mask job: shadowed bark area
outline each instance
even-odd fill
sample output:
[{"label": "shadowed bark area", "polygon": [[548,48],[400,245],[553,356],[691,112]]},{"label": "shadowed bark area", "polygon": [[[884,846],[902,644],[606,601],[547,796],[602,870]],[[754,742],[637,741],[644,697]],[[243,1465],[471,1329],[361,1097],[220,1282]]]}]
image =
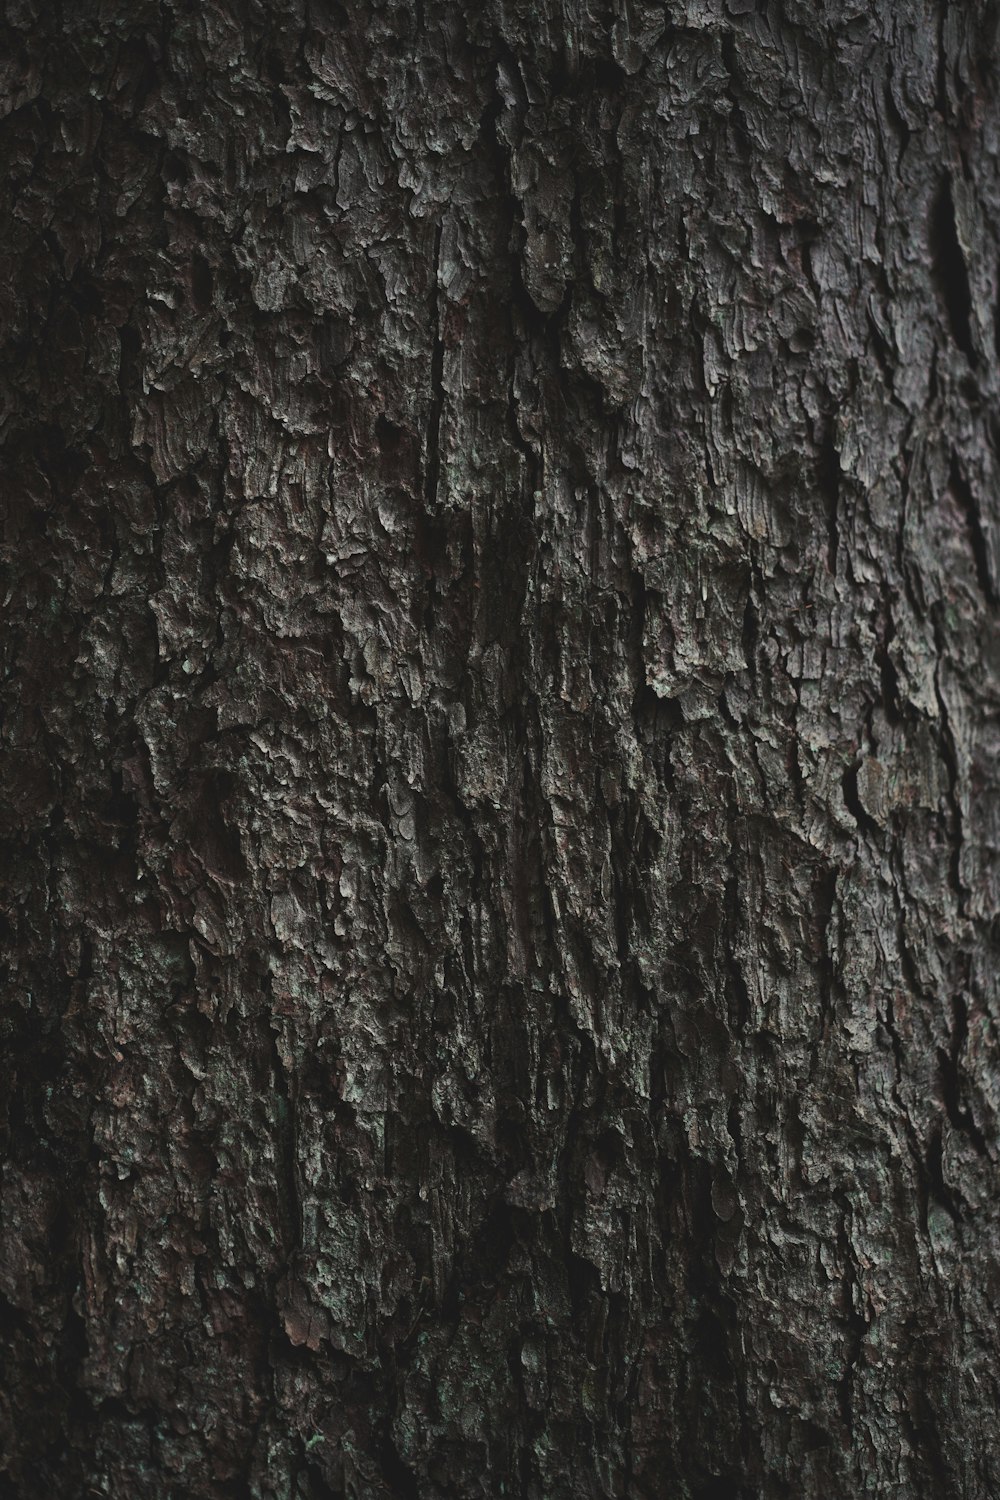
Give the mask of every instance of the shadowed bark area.
[{"label": "shadowed bark area", "polygon": [[859,1495],[975,1500],[999,1493],[1000,687],[1000,46],[994,1],[617,0],[339,5],[332,0],[5,1],[2,16],[0,379],[4,622],[0,790],[5,1088],[0,1145],[0,1495],[58,1500],[821,1500]]}]

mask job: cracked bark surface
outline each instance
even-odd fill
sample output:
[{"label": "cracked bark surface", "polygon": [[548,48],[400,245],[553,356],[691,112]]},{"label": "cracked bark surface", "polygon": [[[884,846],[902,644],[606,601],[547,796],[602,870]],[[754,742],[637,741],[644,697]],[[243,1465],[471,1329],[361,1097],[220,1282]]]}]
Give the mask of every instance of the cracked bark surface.
[{"label": "cracked bark surface", "polygon": [[6,1086],[0,1161],[0,1494],[218,1500],[891,1497],[998,1495],[998,849],[1000,845],[998,6],[616,0],[613,4],[341,5],[332,0],[67,5],[3,4],[2,468],[5,617],[0,791]]}]

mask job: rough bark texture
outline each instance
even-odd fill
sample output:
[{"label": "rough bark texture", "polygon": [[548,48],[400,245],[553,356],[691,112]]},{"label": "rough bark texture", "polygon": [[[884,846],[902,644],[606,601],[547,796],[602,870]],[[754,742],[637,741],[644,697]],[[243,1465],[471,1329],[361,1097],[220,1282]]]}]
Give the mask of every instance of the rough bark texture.
[{"label": "rough bark texture", "polygon": [[2,1495],[123,1500],[494,1500],[998,1495],[1000,703],[1000,209],[997,5],[903,0],[543,0],[395,4],[7,0],[3,5],[2,465],[5,589],[2,772],[6,1097],[0,1241]]}]

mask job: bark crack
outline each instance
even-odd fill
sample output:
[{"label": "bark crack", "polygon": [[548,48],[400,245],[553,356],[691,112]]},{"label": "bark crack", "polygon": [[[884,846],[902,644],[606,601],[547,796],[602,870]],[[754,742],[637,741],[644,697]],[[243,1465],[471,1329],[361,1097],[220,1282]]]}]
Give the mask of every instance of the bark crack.
[{"label": "bark crack", "polygon": [[440,218],[435,228],[433,255],[434,276],[432,302],[433,336],[430,365],[430,404],[425,443],[425,504],[429,515],[437,511],[440,474],[440,434],[445,401],[445,391],[443,382],[444,348],[441,318],[441,253],[443,226]]}]

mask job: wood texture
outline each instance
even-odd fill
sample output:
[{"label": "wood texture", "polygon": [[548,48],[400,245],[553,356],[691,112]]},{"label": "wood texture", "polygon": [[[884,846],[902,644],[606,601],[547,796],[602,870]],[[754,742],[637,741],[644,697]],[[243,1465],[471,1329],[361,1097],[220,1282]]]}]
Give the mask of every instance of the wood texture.
[{"label": "wood texture", "polygon": [[118,1500],[793,1500],[863,1495],[974,1500],[998,1495],[1000,704],[999,7],[906,0],[604,0],[377,3],[4,0],[0,369],[5,624],[0,751],[5,1065],[0,1224],[0,1494]]}]

